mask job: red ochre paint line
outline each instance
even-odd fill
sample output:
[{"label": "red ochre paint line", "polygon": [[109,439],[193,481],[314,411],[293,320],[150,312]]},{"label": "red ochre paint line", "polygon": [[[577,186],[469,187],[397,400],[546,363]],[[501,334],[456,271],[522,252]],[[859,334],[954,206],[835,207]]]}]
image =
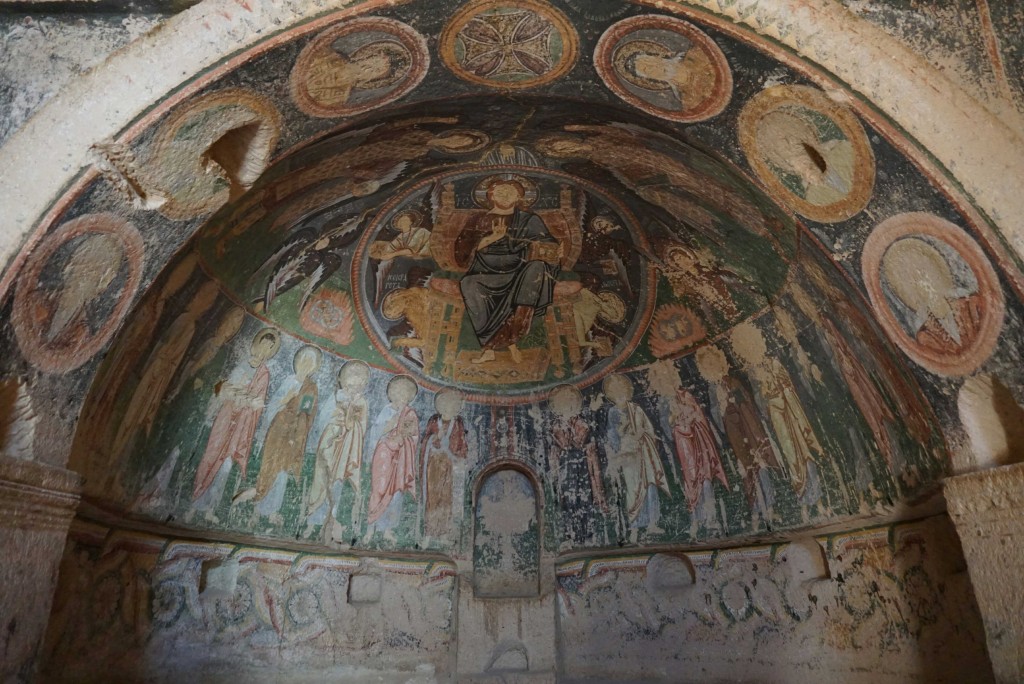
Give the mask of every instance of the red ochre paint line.
[{"label": "red ochre paint line", "polygon": [[976,0],[984,36],[985,44],[999,89],[1003,98],[1012,103],[1014,98],[1003,60],[998,37],[995,32],[988,0]]}]

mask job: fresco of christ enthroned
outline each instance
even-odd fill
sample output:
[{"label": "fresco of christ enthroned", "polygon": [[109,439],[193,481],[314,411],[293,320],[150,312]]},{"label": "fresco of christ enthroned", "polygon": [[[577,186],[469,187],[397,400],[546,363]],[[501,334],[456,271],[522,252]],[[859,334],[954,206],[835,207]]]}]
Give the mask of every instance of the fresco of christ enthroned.
[{"label": "fresco of christ enthroned", "polygon": [[[571,308],[582,287],[572,270],[582,250],[581,216],[584,197],[574,197],[574,190],[566,185],[559,186],[557,208],[537,209],[539,191],[537,182],[517,173],[501,173],[483,178],[472,190],[476,208],[457,208],[455,183],[439,184],[432,193],[433,223],[430,235],[430,254],[437,267],[424,288],[410,287],[389,292],[381,303],[381,314],[393,321],[403,316],[413,329],[412,336],[392,338],[391,347],[421,349],[424,370],[451,380],[481,385],[534,382],[563,377],[580,370],[581,349]],[[544,335],[539,336],[538,321],[543,320]]]}]

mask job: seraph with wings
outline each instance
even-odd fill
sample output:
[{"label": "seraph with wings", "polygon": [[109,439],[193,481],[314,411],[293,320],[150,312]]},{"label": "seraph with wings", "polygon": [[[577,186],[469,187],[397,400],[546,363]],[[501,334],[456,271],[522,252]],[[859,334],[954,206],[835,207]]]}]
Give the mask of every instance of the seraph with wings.
[{"label": "seraph with wings", "polygon": [[292,233],[285,243],[264,262],[253,275],[254,280],[269,269],[273,269],[263,294],[254,301],[263,304],[264,310],[268,309],[277,297],[305,282],[306,286],[299,307],[304,308],[312,294],[343,265],[345,250],[358,240],[370,212],[366,211],[358,215],[342,217],[328,223],[326,229],[308,225]]}]

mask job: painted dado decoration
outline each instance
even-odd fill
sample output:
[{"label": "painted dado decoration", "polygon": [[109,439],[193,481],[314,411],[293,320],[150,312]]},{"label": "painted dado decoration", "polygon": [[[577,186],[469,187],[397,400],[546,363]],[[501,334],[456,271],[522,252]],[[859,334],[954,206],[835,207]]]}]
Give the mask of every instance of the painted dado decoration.
[{"label": "painted dado decoration", "polygon": [[534,586],[539,555],[586,548],[703,543],[891,514],[898,503],[926,498],[950,468],[950,447],[963,439],[955,398],[965,376],[983,371],[1019,387],[1020,297],[987,230],[915,162],[887,124],[837,100],[799,71],[705,23],[645,6],[532,0],[442,1],[419,13],[416,3],[326,17],[276,36],[232,70],[220,69],[98,152],[98,172],[62,203],[17,280],[4,371],[42,374],[52,387],[91,387],[47,430],[75,435],[71,467],[85,474],[87,507],[158,524],[316,547],[440,552],[478,565],[481,593],[525,595]]},{"label": "painted dado decoration", "polygon": [[[957,542],[952,527],[935,517],[922,521],[807,539],[794,543],[672,553],[590,554],[557,565],[554,636],[563,647],[563,671],[579,678],[632,677],[637,670],[676,673],[681,668],[702,668],[721,676],[738,677],[752,662],[766,662],[776,669],[822,677],[862,673],[866,658],[885,662],[885,673],[904,678],[919,674],[921,653],[927,653],[928,672],[969,681],[988,671],[983,628],[964,573],[941,554]],[[155,676],[183,680],[202,666],[204,675],[286,676],[294,664],[347,677],[357,666],[405,674],[451,671],[456,649],[456,602],[456,566],[448,561],[337,554],[306,554],[225,543],[202,543],[78,524],[72,528],[43,657],[43,677],[59,679],[70,671],[123,681]],[[728,657],[708,658],[708,647],[728,648]],[[808,666],[804,651],[811,645],[817,657]],[[594,639],[621,643],[617,650]]]}]

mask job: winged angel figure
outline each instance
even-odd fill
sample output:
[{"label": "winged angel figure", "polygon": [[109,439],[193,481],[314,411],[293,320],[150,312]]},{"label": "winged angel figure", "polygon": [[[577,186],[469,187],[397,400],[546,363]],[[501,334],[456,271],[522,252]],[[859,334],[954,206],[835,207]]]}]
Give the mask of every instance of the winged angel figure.
[{"label": "winged angel figure", "polygon": [[344,252],[359,238],[370,210],[355,216],[349,216],[336,221],[334,225],[322,231],[314,225],[308,225],[295,231],[255,272],[253,279],[257,279],[269,269],[273,269],[262,295],[255,300],[266,311],[277,297],[303,283],[307,284],[298,308],[303,309],[314,292],[342,267],[344,259]]}]

